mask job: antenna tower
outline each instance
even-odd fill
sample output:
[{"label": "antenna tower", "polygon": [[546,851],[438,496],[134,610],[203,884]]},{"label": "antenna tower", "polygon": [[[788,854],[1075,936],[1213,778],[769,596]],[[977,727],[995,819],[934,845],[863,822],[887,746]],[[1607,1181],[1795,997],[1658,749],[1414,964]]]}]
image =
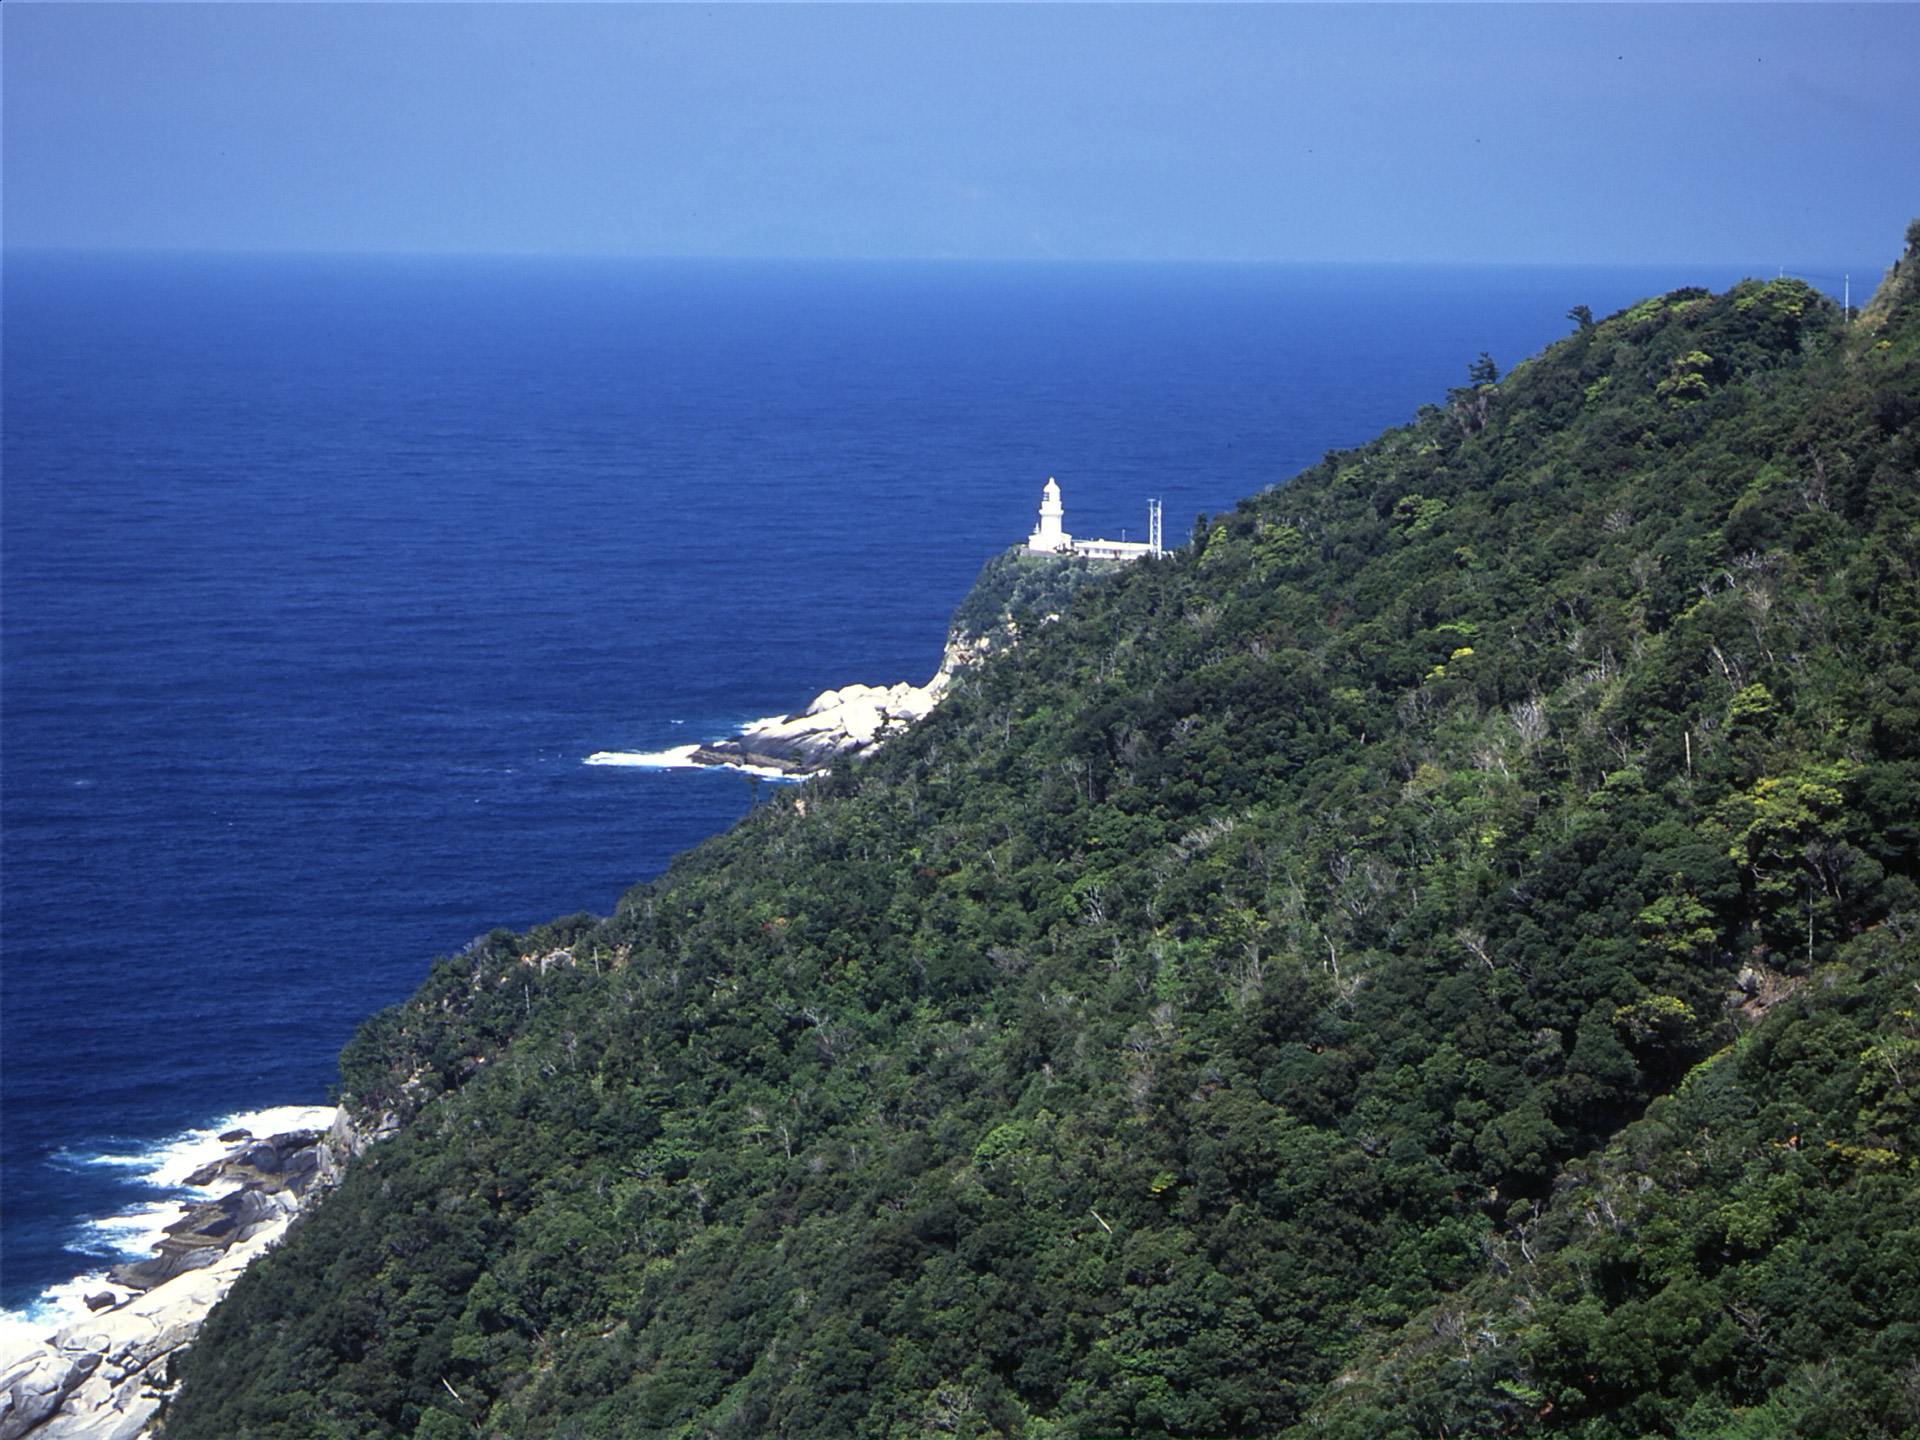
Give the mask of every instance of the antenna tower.
[{"label": "antenna tower", "polygon": [[1149,553],[1155,557],[1163,555],[1162,540],[1162,503],[1160,499],[1149,499]]}]

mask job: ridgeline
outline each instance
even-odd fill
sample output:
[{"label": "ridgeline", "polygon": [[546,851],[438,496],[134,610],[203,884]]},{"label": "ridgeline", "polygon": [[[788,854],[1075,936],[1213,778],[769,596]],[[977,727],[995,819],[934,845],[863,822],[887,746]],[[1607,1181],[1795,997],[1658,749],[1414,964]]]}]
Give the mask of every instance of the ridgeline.
[{"label": "ridgeline", "polygon": [[[1920,1436],[1920,339],[1920,222],[1871,307],[1852,318],[1794,279],[1672,293],[1593,321],[1500,379],[1486,363],[1441,405],[1197,526],[1186,548],[1097,579],[958,675],[931,716],[865,758],[782,794],[624,898],[610,920],[581,915],[439,961],[414,999],[369,1021],[341,1060],[347,1105],[400,1123],[213,1313],[164,1419],[167,1440],[321,1437],[907,1437]],[[1005,613],[976,597],[961,613],[982,634]]]}]

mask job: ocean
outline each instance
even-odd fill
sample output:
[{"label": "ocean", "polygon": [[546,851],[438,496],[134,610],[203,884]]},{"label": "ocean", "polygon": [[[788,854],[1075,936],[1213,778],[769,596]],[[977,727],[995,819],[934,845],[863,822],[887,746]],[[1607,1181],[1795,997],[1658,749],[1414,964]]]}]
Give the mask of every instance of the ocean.
[{"label": "ocean", "polygon": [[622,891],[756,804],[760,781],[729,771],[585,765],[594,751],[670,752],[850,683],[924,682],[938,665],[948,617],[984,561],[1031,530],[1042,484],[1058,477],[1074,534],[1144,540],[1148,498],[1164,500],[1167,536],[1444,397],[1484,349],[1504,368],[1566,332],[1574,303],[1601,313],[1683,282],[1725,286],[1740,270],[1659,270],[660,262],[11,253],[4,272],[4,491],[0,493],[0,1294],[10,1324],[45,1334],[109,1262],[142,1254],[180,1181],[223,1128],[284,1128],[324,1114],[338,1051],[360,1019],[407,996],[432,961],[491,929],[611,908]]}]

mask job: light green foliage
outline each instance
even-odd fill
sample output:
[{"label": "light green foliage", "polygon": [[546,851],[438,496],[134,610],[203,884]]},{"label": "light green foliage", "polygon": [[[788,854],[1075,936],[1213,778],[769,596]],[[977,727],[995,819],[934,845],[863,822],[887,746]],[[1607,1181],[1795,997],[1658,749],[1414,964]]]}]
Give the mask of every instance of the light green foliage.
[{"label": "light green foliage", "polygon": [[1447,508],[1444,499],[1423,497],[1417,494],[1411,494],[1401,498],[1394,506],[1393,519],[1405,528],[1409,534],[1417,534],[1431,529]]},{"label": "light green foliage", "polygon": [[1706,396],[1710,388],[1710,376],[1715,367],[1714,359],[1704,351],[1693,350],[1670,361],[1670,374],[1656,387],[1655,394],[1677,403],[1699,400]]}]

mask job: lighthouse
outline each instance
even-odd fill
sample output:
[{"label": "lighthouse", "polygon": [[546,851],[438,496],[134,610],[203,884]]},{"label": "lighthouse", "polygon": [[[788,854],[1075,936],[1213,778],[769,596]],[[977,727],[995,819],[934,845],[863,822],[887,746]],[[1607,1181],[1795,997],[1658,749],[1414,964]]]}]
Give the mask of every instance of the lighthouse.
[{"label": "lighthouse", "polygon": [[1039,524],[1026,543],[1029,553],[1048,554],[1067,552],[1073,549],[1072,536],[1062,530],[1063,508],[1060,488],[1054,479],[1049,478],[1043,490],[1043,496],[1039,511]]},{"label": "lighthouse", "polygon": [[1031,554],[1080,556],[1086,559],[1127,562],[1164,555],[1161,543],[1161,500],[1149,500],[1149,539],[1145,543],[1099,539],[1077,541],[1062,528],[1063,510],[1061,491],[1056,480],[1049,478],[1044,488],[1038,524],[1026,542],[1026,551]]}]

